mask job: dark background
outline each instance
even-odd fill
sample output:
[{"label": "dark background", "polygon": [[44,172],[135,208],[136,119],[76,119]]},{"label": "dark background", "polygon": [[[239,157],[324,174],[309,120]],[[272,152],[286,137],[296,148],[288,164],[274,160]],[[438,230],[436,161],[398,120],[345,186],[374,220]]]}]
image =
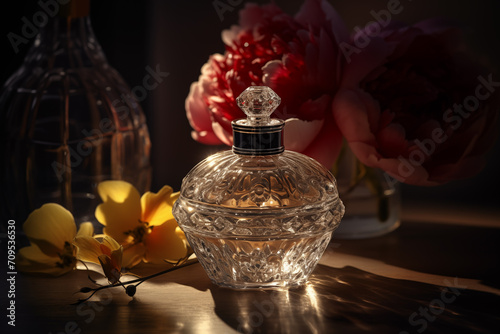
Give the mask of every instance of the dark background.
[{"label": "dark background", "polygon": [[[152,160],[154,171],[152,190],[156,192],[163,184],[168,184],[178,191],[183,176],[199,161],[211,154],[228,147],[213,147],[200,144],[191,139],[191,130],[185,114],[184,103],[191,83],[197,80],[202,66],[211,54],[225,52],[220,33],[238,22],[238,11],[245,6],[246,1],[220,1],[235,4],[232,11],[225,11],[221,20],[211,1],[110,0],[91,2],[91,18],[95,33],[104,50],[110,64],[119,71],[131,87],[141,85],[146,72],[146,65],[155,68],[158,63],[161,71],[170,72],[169,76],[141,102],[147,118],[153,145]],[[494,64],[494,81],[500,81],[497,65],[500,58],[499,27],[500,2],[496,0],[472,1],[416,0],[405,0],[400,2],[404,10],[394,18],[411,24],[434,16],[444,16],[462,23],[470,48],[476,52],[478,61],[488,61]],[[462,207],[498,209],[500,202],[499,180],[500,160],[500,146],[498,141],[489,155],[487,167],[474,178],[431,188],[407,186],[402,186],[404,203],[408,202],[429,205],[441,204]],[[36,1],[23,0],[1,11],[1,46],[2,64],[0,81],[2,85],[22,62],[29,45],[22,46],[19,53],[15,53],[7,38],[9,32],[20,34],[23,23],[20,19],[25,15],[31,22],[33,14],[40,9]],[[352,1],[330,0],[350,28],[363,26],[373,19],[369,11],[387,8],[387,0],[356,0]],[[302,0],[284,1],[274,1],[288,13],[295,14],[300,7]],[[266,3],[269,1],[252,1],[258,3]]]}]

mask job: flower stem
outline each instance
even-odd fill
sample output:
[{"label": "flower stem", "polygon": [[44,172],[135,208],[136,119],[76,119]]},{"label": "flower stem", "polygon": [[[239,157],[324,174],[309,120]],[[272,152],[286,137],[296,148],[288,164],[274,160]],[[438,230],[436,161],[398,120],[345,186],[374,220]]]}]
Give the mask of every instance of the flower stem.
[{"label": "flower stem", "polygon": [[136,287],[145,281],[158,276],[180,269],[189,266],[198,262],[197,258],[189,260],[182,259],[177,262],[177,264],[170,268],[151,275],[132,280],[124,282],[119,281],[115,283],[98,287],[99,288],[88,288],[86,287],[81,289],[80,292],[85,292],[87,293],[92,292],[91,295],[86,298],[80,299],[76,302],[71,305],[76,305],[84,302],[88,300],[93,297],[95,293],[99,291],[104,289],[111,288],[119,286],[123,286],[126,289],[125,285],[130,285],[136,283],[135,285]]},{"label": "flower stem", "polygon": [[390,212],[389,205],[389,198],[377,175],[375,170],[372,168],[367,168],[366,173],[366,184],[371,190],[377,198],[377,208],[378,206],[377,215],[378,220],[382,223],[385,222],[389,219]]},{"label": "flower stem", "polygon": [[364,165],[354,154],[350,149],[347,143],[344,140],[339,156],[331,170],[337,179],[341,178],[345,182],[340,182],[341,187],[339,191],[344,198],[349,198],[358,186],[365,185],[377,200],[377,218],[379,222],[384,223],[389,219],[390,213],[390,206],[389,193],[384,181],[380,178],[379,171],[371,167]]}]

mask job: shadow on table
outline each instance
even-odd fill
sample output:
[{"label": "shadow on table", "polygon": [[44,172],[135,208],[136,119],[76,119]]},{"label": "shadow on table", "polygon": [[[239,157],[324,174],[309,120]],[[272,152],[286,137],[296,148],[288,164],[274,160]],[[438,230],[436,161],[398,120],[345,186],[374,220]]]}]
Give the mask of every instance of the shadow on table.
[{"label": "shadow on table", "polygon": [[298,289],[278,291],[264,290],[237,291],[214,286],[210,288],[215,304],[216,314],[232,328],[245,333],[357,333],[361,332],[382,333],[397,333],[406,331],[410,333],[459,333],[469,332],[497,333],[500,316],[500,297],[487,293],[464,289],[458,281],[443,282],[443,286],[439,286],[410,281],[387,278],[362,271],[352,267],[338,269],[320,265],[316,269],[306,286]]},{"label": "shadow on table", "polygon": [[[131,298],[124,293],[123,289],[116,288],[103,290],[97,293],[91,300],[77,305],[73,305],[78,299],[88,295],[75,293],[81,286],[92,286],[88,279],[89,272],[82,270],[76,270],[69,273],[64,277],[46,277],[32,276],[20,274],[16,283],[16,326],[12,327],[13,331],[5,331],[3,326],[5,322],[0,325],[0,333],[123,333],[130,333],[131,328],[141,328],[141,333],[155,333],[159,330],[166,332],[178,332],[181,328],[177,318],[173,315],[162,311],[152,303],[145,303],[143,294],[139,293],[137,298]],[[97,273],[91,272],[92,277],[97,277]]]},{"label": "shadow on table", "polygon": [[403,222],[398,229],[384,236],[359,240],[348,240],[336,239],[334,234],[333,241],[337,247],[334,251],[379,260],[391,265],[416,271],[446,276],[469,278],[482,280],[482,283],[500,289],[500,229],[474,226],[462,226],[443,224]]}]

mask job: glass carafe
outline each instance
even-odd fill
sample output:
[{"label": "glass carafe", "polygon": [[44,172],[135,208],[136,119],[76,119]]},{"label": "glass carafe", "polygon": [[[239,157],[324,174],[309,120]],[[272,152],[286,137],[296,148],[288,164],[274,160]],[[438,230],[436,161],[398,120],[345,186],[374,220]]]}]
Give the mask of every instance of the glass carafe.
[{"label": "glass carafe", "polygon": [[96,186],[101,180],[116,179],[129,181],[142,192],[148,189],[150,184],[150,139],[143,111],[119,73],[109,65],[93,32],[90,24],[88,0],[71,0],[67,6],[61,5],[58,13],[40,31],[20,68],[6,82],[0,99],[1,113],[2,195],[3,215],[7,218],[23,221],[32,210],[47,202],[54,202],[63,205],[73,213],[77,221],[92,220],[95,207],[98,201]]}]

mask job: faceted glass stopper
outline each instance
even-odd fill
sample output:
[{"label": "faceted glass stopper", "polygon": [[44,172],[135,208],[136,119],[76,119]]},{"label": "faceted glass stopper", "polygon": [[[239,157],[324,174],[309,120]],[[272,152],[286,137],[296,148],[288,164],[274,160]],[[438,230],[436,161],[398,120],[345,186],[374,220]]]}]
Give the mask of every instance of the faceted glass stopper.
[{"label": "faceted glass stopper", "polygon": [[271,115],[281,102],[281,98],[270,88],[266,86],[251,86],[241,93],[239,97],[236,100],[237,104],[248,117],[249,124],[257,124],[262,125],[268,123]]}]

